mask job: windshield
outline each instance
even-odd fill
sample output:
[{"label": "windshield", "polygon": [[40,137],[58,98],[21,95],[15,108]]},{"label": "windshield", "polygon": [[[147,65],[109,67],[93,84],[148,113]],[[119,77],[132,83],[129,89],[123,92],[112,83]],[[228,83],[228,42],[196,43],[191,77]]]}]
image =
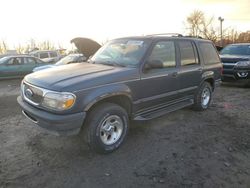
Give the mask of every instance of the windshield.
[{"label": "windshield", "polygon": [[140,40],[122,39],[120,40],[116,40],[108,42],[107,44],[100,48],[90,60],[90,62],[93,62],[97,64],[108,64],[112,65],[129,66],[136,67],[134,66],[138,65],[144,54],[148,46],[145,41]]},{"label": "windshield", "polygon": [[227,46],[223,49],[222,50],[220,53],[220,54],[225,55],[225,54],[232,55],[250,55],[250,45],[230,45],[228,46]]},{"label": "windshield", "polygon": [[77,61],[77,60],[79,56],[77,55],[78,56],[74,55],[69,55],[65,57],[58,61],[55,65],[64,65]]},{"label": "windshield", "polygon": [[7,62],[5,61],[9,59],[9,57],[3,57],[1,58],[0,59],[0,64],[3,64],[5,62]]}]

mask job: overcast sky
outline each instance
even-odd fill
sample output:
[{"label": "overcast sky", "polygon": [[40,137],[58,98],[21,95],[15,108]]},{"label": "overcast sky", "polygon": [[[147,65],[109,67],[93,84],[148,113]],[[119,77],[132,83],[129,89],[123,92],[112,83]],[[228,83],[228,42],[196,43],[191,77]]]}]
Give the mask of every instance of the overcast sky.
[{"label": "overcast sky", "polygon": [[194,10],[201,10],[208,16],[213,16],[217,19],[220,15],[225,18],[224,27],[231,27],[241,31],[250,30],[250,0],[205,0],[201,1],[187,0],[175,0],[173,1],[161,0],[83,0],[19,0],[0,0],[0,15],[1,21],[0,40],[4,40],[11,45],[25,44],[32,38],[38,41],[49,40],[57,44],[59,43],[67,47],[71,38],[83,36],[91,38],[101,42],[114,38],[123,36],[173,32],[183,33],[185,29],[184,22],[187,16]]}]

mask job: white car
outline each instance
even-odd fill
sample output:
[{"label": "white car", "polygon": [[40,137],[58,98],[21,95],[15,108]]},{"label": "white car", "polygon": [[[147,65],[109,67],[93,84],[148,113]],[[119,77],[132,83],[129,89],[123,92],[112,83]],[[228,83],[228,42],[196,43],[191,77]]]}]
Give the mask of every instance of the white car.
[{"label": "white car", "polygon": [[42,66],[34,68],[33,71],[34,72],[46,69],[55,67],[63,65],[65,65],[73,63],[78,63],[86,61],[86,57],[82,54],[71,54],[67,56],[58,61],[57,63],[49,65]]}]

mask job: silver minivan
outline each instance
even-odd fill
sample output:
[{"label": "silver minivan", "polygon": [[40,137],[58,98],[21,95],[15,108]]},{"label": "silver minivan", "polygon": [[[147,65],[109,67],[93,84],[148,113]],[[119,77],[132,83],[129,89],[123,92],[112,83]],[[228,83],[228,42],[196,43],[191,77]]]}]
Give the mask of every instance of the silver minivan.
[{"label": "silver minivan", "polygon": [[43,60],[44,62],[49,63],[54,63],[61,59],[61,53],[60,55],[59,51],[55,50],[38,50],[36,51],[30,52],[30,56],[31,55]]}]

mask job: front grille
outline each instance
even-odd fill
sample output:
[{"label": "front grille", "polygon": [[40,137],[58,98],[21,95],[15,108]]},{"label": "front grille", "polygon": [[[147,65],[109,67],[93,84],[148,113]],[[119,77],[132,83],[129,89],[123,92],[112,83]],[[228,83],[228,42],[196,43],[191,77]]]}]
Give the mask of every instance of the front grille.
[{"label": "front grille", "polygon": [[43,90],[37,87],[31,85],[24,82],[23,85],[22,89],[22,93],[24,97],[25,100],[32,103],[33,104],[38,105],[42,102],[43,96]]},{"label": "front grille", "polygon": [[224,70],[225,69],[233,69],[236,64],[237,63],[234,63],[222,62]]}]

